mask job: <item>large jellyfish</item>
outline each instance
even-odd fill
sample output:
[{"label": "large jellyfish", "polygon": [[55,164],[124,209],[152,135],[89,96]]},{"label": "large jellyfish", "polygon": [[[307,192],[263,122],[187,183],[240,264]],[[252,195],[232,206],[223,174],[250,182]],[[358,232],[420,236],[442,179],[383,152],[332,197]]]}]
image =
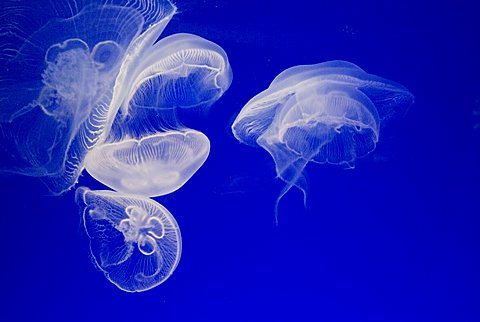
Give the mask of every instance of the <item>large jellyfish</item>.
[{"label": "large jellyfish", "polygon": [[111,191],[92,191],[87,188],[81,187],[76,190],[77,201],[83,210],[83,220],[86,232],[90,240],[90,249],[93,261],[109,280],[119,288],[128,292],[139,292],[148,290],[162,283],[172,275],[179,261],[181,254],[181,237],[178,225],[171,213],[165,207],[150,199],[139,196],[119,193]]},{"label": "large jellyfish", "polygon": [[175,34],[157,42],[143,60],[138,62],[138,66],[131,66],[132,72],[127,78],[129,82],[121,83],[125,86],[119,90],[121,109],[112,120],[108,131],[104,132],[105,140],[89,153],[85,165],[88,172],[98,180],[114,190],[151,196],[163,195],[177,190],[199,169],[208,156],[210,144],[208,138],[201,133],[183,126],[177,117],[178,113],[192,111],[196,113],[206,110],[221,97],[231,84],[232,75],[226,54],[218,45],[197,36],[189,34]]},{"label": "large jellyfish", "polygon": [[286,183],[276,202],[274,218],[278,219],[278,206],[282,197],[294,186],[303,191],[305,203],[307,186],[304,170],[309,162],[323,164],[328,163],[353,168],[357,158],[364,156],[374,150],[379,138],[381,122],[408,107],[413,101],[413,96],[405,87],[393,82],[367,73],[354,64],[344,61],[330,61],[314,65],[297,66],[287,69],[276,77],[268,88],[250,100],[241,111],[232,126],[233,135],[241,142],[253,146],[259,146],[267,150],[274,160],[277,176]]}]

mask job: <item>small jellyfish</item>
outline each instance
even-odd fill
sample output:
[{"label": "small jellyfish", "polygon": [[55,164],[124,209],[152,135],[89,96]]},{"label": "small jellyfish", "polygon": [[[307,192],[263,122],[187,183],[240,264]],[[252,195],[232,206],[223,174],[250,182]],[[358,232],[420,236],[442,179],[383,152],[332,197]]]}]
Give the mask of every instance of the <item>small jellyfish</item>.
[{"label": "small jellyfish", "polygon": [[185,184],[202,165],[208,157],[210,145],[208,138],[202,133],[194,130],[182,131],[168,131],[146,136],[141,139],[126,139],[115,143],[99,145],[88,154],[85,161],[86,171],[96,179],[116,191],[152,197],[164,195],[175,191]]},{"label": "small jellyfish", "polygon": [[42,1],[31,2],[28,6],[19,6],[18,2],[5,0],[0,18],[0,68],[3,72],[0,76],[0,149],[6,153],[0,164],[0,171],[40,177],[53,194],[60,194],[69,189],[75,184],[83,168],[83,161],[88,151],[100,142],[103,133],[120,107],[120,103],[116,106],[115,88],[121,87],[122,74],[129,65],[143,59],[176,11],[176,7],[168,0],[150,1],[136,1],[122,0],[108,1],[94,0],[78,1],[66,0],[62,2]]},{"label": "small jellyfish", "polygon": [[142,292],[153,288],[162,283],[170,277],[178,264],[181,254],[181,237],[178,225],[171,213],[163,206],[153,200],[139,196],[119,193],[111,191],[92,191],[84,187],[79,187],[76,192],[76,199],[82,210],[84,227],[90,240],[90,250],[94,263],[105,275],[107,279],[119,288],[128,292]]},{"label": "small jellyfish", "polygon": [[240,142],[254,146],[259,146],[267,150],[274,160],[277,176],[286,183],[276,202],[275,216],[277,220],[279,201],[294,186],[302,191],[306,203],[307,185],[304,170],[309,161],[321,164],[330,163],[353,169],[355,160],[373,151],[378,141],[382,122],[405,109],[413,103],[413,97],[405,87],[380,77],[368,74],[354,64],[343,61],[331,61],[314,65],[298,66],[287,69],[276,77],[268,89],[257,95],[246,104],[232,125],[233,134]]}]

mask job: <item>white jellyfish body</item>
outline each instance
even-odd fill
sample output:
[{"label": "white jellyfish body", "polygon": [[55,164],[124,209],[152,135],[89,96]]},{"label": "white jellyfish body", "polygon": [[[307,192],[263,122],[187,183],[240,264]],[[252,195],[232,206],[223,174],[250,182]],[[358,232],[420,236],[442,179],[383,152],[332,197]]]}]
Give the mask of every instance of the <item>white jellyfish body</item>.
[{"label": "white jellyfish body", "polygon": [[[177,9],[169,0],[151,1],[137,1],[117,0],[106,2],[98,0],[71,1],[67,0],[53,6],[52,2],[33,4],[32,12],[22,12],[23,8],[13,1],[10,8],[7,1],[2,16],[0,29],[1,41],[0,67],[7,72],[0,75],[0,131],[1,147],[8,157],[2,159],[0,170],[41,177],[53,194],[59,194],[71,188],[76,182],[83,168],[83,161],[89,150],[99,142],[103,133],[119,107],[114,105],[114,94],[124,65],[131,60],[141,59],[141,45],[151,47]],[[38,16],[36,10],[41,10],[43,16],[38,18],[38,24],[26,19],[29,15]]]},{"label": "white jellyfish body", "polygon": [[179,110],[206,110],[222,96],[229,87],[232,81],[232,73],[227,55],[220,46],[193,34],[174,34],[158,41],[145,56],[143,60],[139,60],[129,67],[128,81],[121,84],[118,89],[118,95],[114,95],[116,103],[121,106],[120,111],[111,118],[108,128],[103,134],[107,143],[115,142],[128,137],[142,138],[140,136],[168,130],[177,130],[185,128],[177,118]]},{"label": "white jellyfish body", "polygon": [[232,74],[227,56],[221,47],[200,37],[189,34],[176,34],[159,40],[146,55],[144,60],[139,60],[136,66],[130,65],[131,72],[127,78],[129,82],[124,83],[124,90],[119,91],[120,95],[118,102],[122,102],[120,109],[111,123],[103,133],[105,137],[101,143],[88,154],[85,164],[87,171],[99,181],[117,191],[140,194],[146,196],[158,196],[173,192],[185,184],[207,159],[210,145],[208,138],[200,132],[184,127],[177,118],[178,110],[206,110],[221,97],[231,84]]},{"label": "white jellyfish body", "polygon": [[101,145],[93,149],[87,156],[85,163],[87,171],[96,179],[116,191],[153,197],[167,194],[177,190],[187,182],[205,161],[208,155],[210,146],[209,140],[203,133],[193,130],[188,130],[184,132],[178,131],[163,132],[137,139],[127,139],[114,143]]},{"label": "white jellyfish body", "polygon": [[304,174],[304,168],[310,162],[335,164],[353,168],[356,159],[365,155],[374,150],[379,137],[381,122],[413,102],[413,96],[403,86],[376,76],[368,74],[354,64],[343,61],[332,61],[313,65],[291,67],[276,77],[268,89],[251,99],[241,111],[232,126],[233,134],[240,142],[254,146],[259,146],[268,151],[274,160],[278,177],[287,183],[277,200],[275,213],[277,214],[279,201],[294,185],[301,190],[306,198],[307,183]]},{"label": "white jellyfish body", "polygon": [[84,226],[90,241],[90,249],[93,261],[96,265],[105,275],[107,279],[121,289],[128,292],[140,292],[148,290],[162,283],[172,275],[180,259],[181,253],[181,237],[178,225],[171,213],[165,207],[150,199],[139,196],[119,193],[111,191],[92,191],[84,187],[79,187],[76,192],[77,200],[82,209]]},{"label": "white jellyfish body", "polygon": [[144,100],[149,96],[149,90],[155,90],[154,103],[150,97],[147,106],[162,109],[204,107],[206,108],[213,104],[230,86],[232,79],[232,74],[229,62],[226,54],[222,48],[214,43],[193,34],[178,33],[159,40],[151,49],[144,59],[138,61],[131,74],[128,78],[130,80],[124,84],[126,90],[122,91],[125,95],[122,105],[123,115],[128,114],[130,109],[145,106]]}]

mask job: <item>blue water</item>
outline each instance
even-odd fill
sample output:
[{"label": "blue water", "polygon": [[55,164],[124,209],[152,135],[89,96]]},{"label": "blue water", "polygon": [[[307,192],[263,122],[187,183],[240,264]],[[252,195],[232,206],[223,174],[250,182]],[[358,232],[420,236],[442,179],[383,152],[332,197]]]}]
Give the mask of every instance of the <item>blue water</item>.
[{"label": "blue water", "polygon": [[[73,192],[57,197],[49,196],[44,186],[36,179],[17,176],[1,176],[0,186],[3,209],[1,235],[1,277],[3,292],[0,308],[0,321],[127,321],[131,320],[202,321],[480,321],[480,234],[480,128],[474,129],[480,120],[474,111],[480,111],[480,24],[476,22],[478,9],[471,1],[448,1],[420,4],[416,1],[305,1],[301,2],[255,1],[179,1],[179,11],[164,33],[191,32],[218,43],[228,54],[235,75],[230,89],[212,108],[207,117],[185,120],[211,138],[210,158],[183,188],[172,194],[156,199],[168,208],[178,221],[183,236],[183,251],[180,263],[172,277],[157,288],[143,293],[131,294],[120,291],[95,269],[88,256],[88,240],[84,234]],[[383,129],[376,151],[357,161],[354,171],[332,166],[309,165],[307,169],[310,185],[308,208],[304,209],[301,192],[293,191],[285,196],[280,205],[278,227],[274,223],[273,205],[284,184],[275,177],[274,164],[267,152],[239,144],[229,130],[235,116],[249,99],[266,88],[277,74],[290,66],[316,63],[334,59],[343,59],[357,64],[367,71],[405,85],[415,96],[416,102],[405,115],[397,118]],[[105,189],[85,172],[79,183],[94,189]]]}]

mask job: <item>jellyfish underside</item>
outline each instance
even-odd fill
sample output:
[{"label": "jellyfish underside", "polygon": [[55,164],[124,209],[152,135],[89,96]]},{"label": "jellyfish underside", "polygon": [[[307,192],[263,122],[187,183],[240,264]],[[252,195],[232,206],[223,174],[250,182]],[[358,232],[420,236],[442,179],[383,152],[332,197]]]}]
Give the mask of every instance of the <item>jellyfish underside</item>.
[{"label": "jellyfish underside", "polygon": [[303,192],[305,206],[307,201],[307,183],[304,173],[304,169],[309,162],[338,164],[347,167],[353,167],[355,159],[368,153],[374,149],[378,135],[377,116],[369,111],[376,111],[372,107],[370,102],[353,88],[346,87],[345,91],[334,89],[328,84],[316,84],[321,90],[307,86],[295,95],[290,96],[271,126],[257,139],[257,143],[271,154],[275,162],[277,176],[287,183],[276,201],[275,214],[278,219],[278,205],[283,196],[294,186],[298,188]]},{"label": "jellyfish underside", "polygon": [[200,132],[193,130],[183,131],[169,131],[145,137],[139,140],[133,139],[125,140],[110,144],[104,144],[92,150],[88,155],[85,162],[87,171],[99,181],[117,191],[153,197],[167,194],[177,190],[187,182],[205,161],[208,155],[210,146],[208,138]]},{"label": "jellyfish underside", "polygon": [[288,69],[277,76],[268,89],[258,95],[248,102],[232,125],[232,130],[236,138],[243,143],[264,148],[272,157],[275,163],[277,177],[286,183],[275,203],[275,219],[277,223],[279,202],[292,187],[296,187],[302,191],[305,205],[307,200],[307,182],[304,169],[308,163],[329,164],[340,165],[350,169],[354,167],[356,159],[364,156],[373,151],[378,141],[381,121],[384,117],[393,113],[391,109],[410,105],[414,97],[402,86],[366,73],[357,66],[344,61],[333,61],[309,66],[298,66]]},{"label": "jellyfish underside", "polygon": [[83,210],[84,225],[90,241],[91,254],[97,266],[113,284],[125,291],[132,292],[141,292],[152,288],[164,282],[173,272],[180,258],[181,252],[181,238],[178,226],[174,218],[166,208],[152,200],[142,196],[124,194],[111,191],[92,191],[87,188],[77,188],[77,201]]},{"label": "jellyfish underside", "polygon": [[219,46],[195,35],[185,34],[176,34],[160,40],[137,66],[133,65],[128,85],[129,91],[124,99],[124,103],[112,123],[110,131],[106,135],[105,141],[90,152],[85,161],[86,170],[95,178],[116,191],[138,194],[151,197],[164,195],[176,191],[187,182],[205,161],[209,153],[209,139],[200,132],[185,127],[176,120],[177,109],[208,109],[229,87],[232,77],[226,54]]}]

